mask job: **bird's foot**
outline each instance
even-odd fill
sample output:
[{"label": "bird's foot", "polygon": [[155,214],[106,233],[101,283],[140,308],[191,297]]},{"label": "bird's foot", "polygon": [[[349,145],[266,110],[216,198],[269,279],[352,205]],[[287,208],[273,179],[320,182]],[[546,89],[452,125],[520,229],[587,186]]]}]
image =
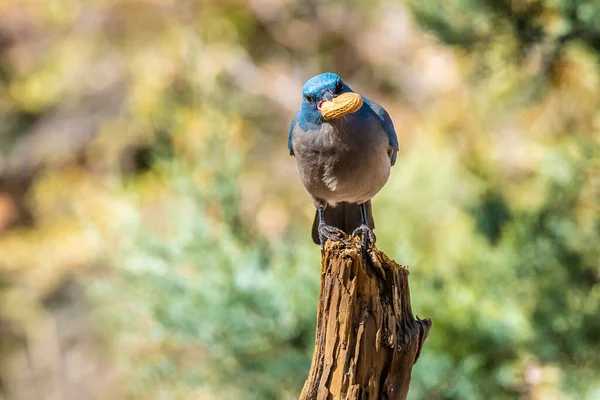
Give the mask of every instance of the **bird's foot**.
[{"label": "bird's foot", "polygon": [[318,227],[318,231],[319,237],[321,243],[321,247],[324,248],[325,243],[328,239],[334,241],[334,242],[339,241],[344,241],[345,232],[338,228],[321,222]]},{"label": "bird's foot", "polygon": [[366,224],[362,224],[357,228],[353,231],[352,236],[357,236],[361,238],[361,250],[363,257],[365,261],[369,261],[368,252],[367,254],[368,247],[375,244],[376,239],[374,234],[370,228]]}]

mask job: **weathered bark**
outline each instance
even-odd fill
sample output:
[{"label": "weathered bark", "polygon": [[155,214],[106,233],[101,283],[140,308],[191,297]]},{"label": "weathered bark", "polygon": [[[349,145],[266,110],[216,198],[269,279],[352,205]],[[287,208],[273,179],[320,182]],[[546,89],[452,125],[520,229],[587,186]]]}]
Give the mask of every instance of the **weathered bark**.
[{"label": "weathered bark", "polygon": [[392,261],[382,252],[377,249],[370,250],[370,262],[366,264],[361,255],[359,242],[355,241],[327,243],[322,256],[321,287],[314,354],[308,378],[300,396],[300,400],[351,399],[405,399],[409,389],[412,367],[419,357],[422,347],[431,327],[431,320],[414,319],[411,307],[408,280],[408,269]]}]

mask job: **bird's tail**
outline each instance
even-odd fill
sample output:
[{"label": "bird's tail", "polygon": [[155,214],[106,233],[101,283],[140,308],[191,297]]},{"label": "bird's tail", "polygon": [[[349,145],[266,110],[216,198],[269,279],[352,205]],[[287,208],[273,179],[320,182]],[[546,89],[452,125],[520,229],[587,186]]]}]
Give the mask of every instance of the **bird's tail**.
[{"label": "bird's tail", "polygon": [[[361,218],[360,205],[353,203],[347,203],[343,202],[337,204],[335,207],[329,206],[324,210],[324,219],[326,223],[342,230],[347,234],[351,234],[355,229],[361,225]],[[318,232],[318,225],[319,223],[318,212],[316,212],[312,228],[312,238],[315,244],[320,244]],[[371,202],[370,200],[365,203],[367,214],[368,225],[371,229],[375,228],[372,212]]]}]

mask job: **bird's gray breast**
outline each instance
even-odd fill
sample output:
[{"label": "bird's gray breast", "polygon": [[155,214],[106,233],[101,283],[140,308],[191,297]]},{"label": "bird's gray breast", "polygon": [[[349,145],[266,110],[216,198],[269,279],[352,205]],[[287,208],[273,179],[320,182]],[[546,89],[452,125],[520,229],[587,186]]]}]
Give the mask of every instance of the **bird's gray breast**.
[{"label": "bird's gray breast", "polygon": [[301,178],[306,188],[313,197],[331,204],[342,202],[362,203],[372,198],[385,184],[389,176],[391,161],[388,153],[389,143],[387,135],[376,117],[358,120],[350,115],[317,126],[313,129],[304,130],[297,125],[293,132],[293,146]]}]

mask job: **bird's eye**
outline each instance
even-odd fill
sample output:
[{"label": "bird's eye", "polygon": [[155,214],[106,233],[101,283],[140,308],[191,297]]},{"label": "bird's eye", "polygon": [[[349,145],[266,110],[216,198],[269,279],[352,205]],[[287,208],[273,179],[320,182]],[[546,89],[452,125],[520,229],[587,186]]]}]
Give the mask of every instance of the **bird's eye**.
[{"label": "bird's eye", "polygon": [[340,93],[343,89],[343,82],[340,80],[338,80],[336,84],[336,92]]},{"label": "bird's eye", "polygon": [[305,99],[309,104],[312,104],[313,100],[311,96],[307,95],[306,94]]}]

